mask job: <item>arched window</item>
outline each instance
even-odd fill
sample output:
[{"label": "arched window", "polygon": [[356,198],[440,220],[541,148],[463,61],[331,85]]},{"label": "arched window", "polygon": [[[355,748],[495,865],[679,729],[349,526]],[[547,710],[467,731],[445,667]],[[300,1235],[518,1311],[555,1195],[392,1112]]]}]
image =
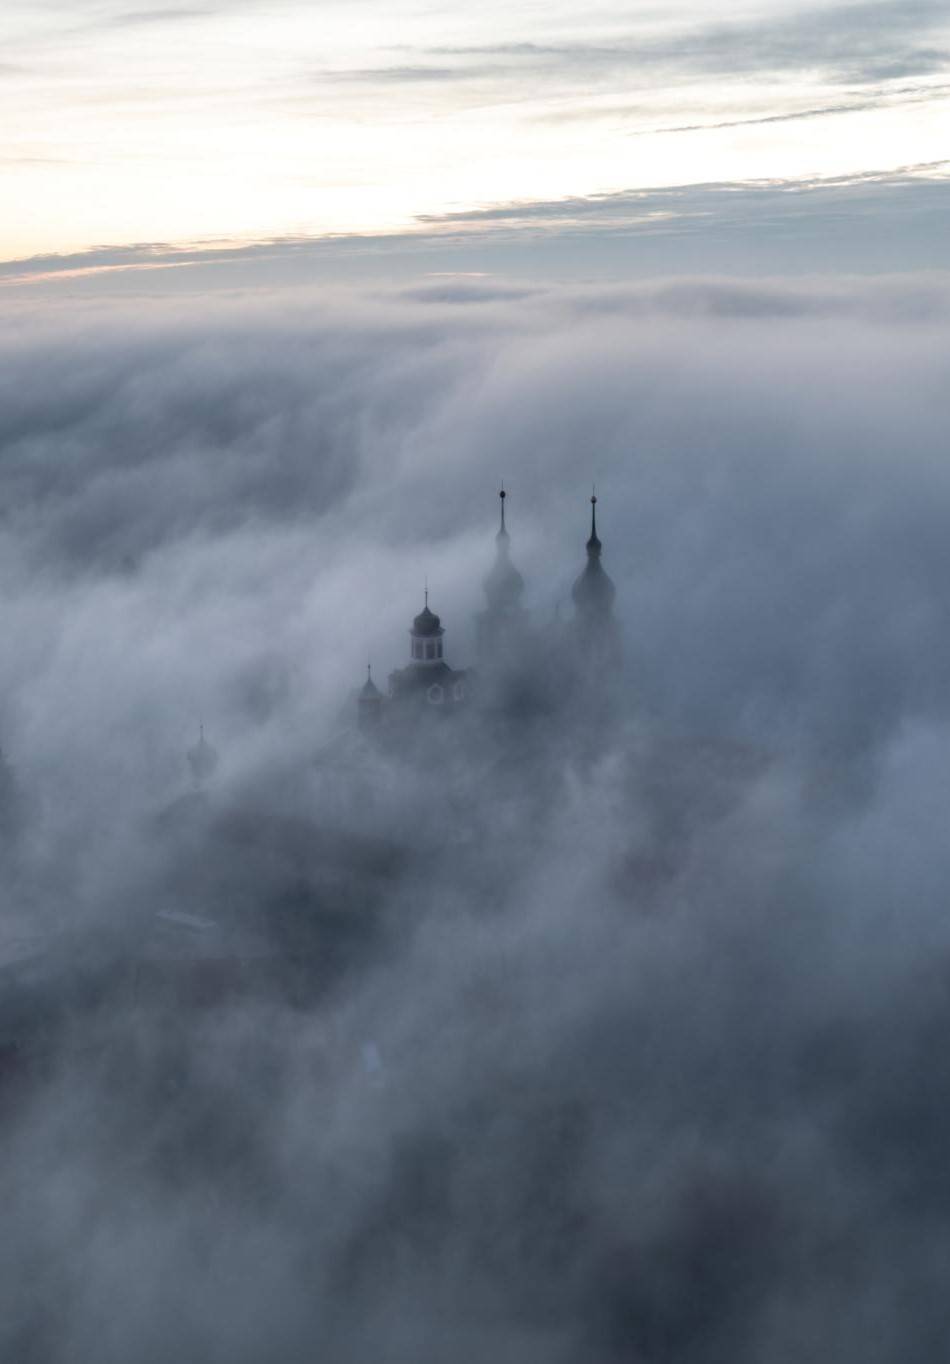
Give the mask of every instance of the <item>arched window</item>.
[{"label": "arched window", "polygon": [[453,697],[455,701],[460,701],[464,699],[464,685],[460,680],[453,684]]},{"label": "arched window", "polygon": [[433,640],[427,640],[425,646],[425,654],[426,660],[430,661],[436,659],[436,642]]},{"label": "arched window", "polygon": [[423,641],[415,639],[412,642],[412,655],[413,659],[420,660],[423,658]]}]

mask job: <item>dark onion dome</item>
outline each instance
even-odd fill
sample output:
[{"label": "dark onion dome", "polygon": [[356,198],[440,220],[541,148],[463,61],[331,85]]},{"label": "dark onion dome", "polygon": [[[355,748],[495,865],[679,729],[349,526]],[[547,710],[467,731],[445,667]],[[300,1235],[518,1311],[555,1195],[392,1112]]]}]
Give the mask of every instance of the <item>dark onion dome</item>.
[{"label": "dark onion dome", "polygon": [[428,605],[428,595],[427,590],[424,610],[414,618],[411,632],[414,636],[429,637],[443,636],[444,632],[439,616],[431,611]]},{"label": "dark onion dome", "polygon": [[501,525],[496,537],[497,552],[495,562],[484,582],[484,589],[490,610],[510,610],[518,605],[524,590],[524,580],[517,568],[511,563],[509,555],[510,539],[505,522],[505,500],[507,495],[503,487],[499,494],[501,501]]},{"label": "dark onion dome", "polygon": [[199,741],[193,748],[189,750],[186,756],[194,785],[199,786],[211,777],[217,765],[218,755],[215,749],[204,738],[203,723],[199,727]]},{"label": "dark onion dome", "polygon": [[372,679],[371,670],[371,664],[367,664],[367,678],[359,693],[359,700],[369,702],[376,701],[384,698]]},{"label": "dark onion dome", "polygon": [[572,586],[572,597],[578,612],[591,616],[597,615],[606,616],[611,613],[616,590],[612,581],[603,569],[601,561],[602,546],[596,532],[596,495],[591,495],[591,534],[587,544],[587,564]]}]

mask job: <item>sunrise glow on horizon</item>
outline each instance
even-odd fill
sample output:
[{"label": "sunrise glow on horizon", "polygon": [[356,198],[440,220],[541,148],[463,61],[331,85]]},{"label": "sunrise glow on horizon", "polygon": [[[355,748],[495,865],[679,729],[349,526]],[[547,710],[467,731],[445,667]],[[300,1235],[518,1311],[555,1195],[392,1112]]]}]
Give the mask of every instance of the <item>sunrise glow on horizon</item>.
[{"label": "sunrise glow on horizon", "polygon": [[942,5],[877,3],[781,7],[767,0],[730,11],[696,0],[665,8],[609,1],[587,17],[559,0],[541,5],[458,7],[382,3],[220,3],[161,9],[125,0],[88,0],[78,4],[11,4],[0,22],[3,213],[0,217],[0,261],[143,243],[247,242],[287,237],[400,232],[470,210],[705,183],[794,182],[940,166],[947,156],[949,14]]}]

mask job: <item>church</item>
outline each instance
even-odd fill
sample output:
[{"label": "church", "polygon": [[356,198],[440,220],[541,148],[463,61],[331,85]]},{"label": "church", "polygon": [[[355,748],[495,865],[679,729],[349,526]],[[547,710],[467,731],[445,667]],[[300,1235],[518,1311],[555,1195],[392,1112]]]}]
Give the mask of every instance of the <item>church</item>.
[{"label": "church", "polygon": [[[177,1011],[245,997],[279,998],[300,1003],[320,996],[404,931],[422,905],[446,906],[464,894],[492,909],[508,876],[543,828],[545,810],[556,797],[565,766],[562,739],[582,731],[576,715],[588,715],[598,734],[608,736],[610,705],[602,684],[616,678],[619,646],[612,581],[604,569],[592,495],[586,557],[572,587],[573,613],[536,629],[524,604],[525,580],[513,561],[506,491],[502,488],[493,562],[483,582],[484,605],[475,618],[476,656],[471,666],[457,666],[445,648],[446,627],[426,596],[409,627],[408,659],[390,672],[385,694],[369,671],[343,725],[296,768],[245,789],[216,781],[219,758],[202,725],[186,756],[191,789],[156,814],[147,831],[156,855],[156,872],[131,915],[109,927],[107,945],[86,969],[77,958],[73,973],[91,1000],[125,998],[137,1008]],[[55,955],[45,938],[7,983],[8,1020],[0,1008],[0,1081],[5,1056],[21,1059],[48,1033],[38,1056],[58,1047],[59,1027],[50,1029],[45,987],[32,990],[31,976]],[[591,705],[585,685],[601,686]],[[572,723],[563,723],[565,706],[572,707]]]},{"label": "church", "polygon": [[500,515],[494,562],[484,581],[485,608],[476,616],[476,667],[453,668],[445,654],[443,621],[429,606],[429,591],[425,591],[423,608],[409,626],[409,662],[389,673],[387,694],[383,693],[373,679],[371,667],[356,699],[358,729],[367,734],[402,734],[425,715],[427,721],[499,702],[499,682],[510,699],[534,667],[554,668],[561,677],[618,662],[619,632],[614,612],[615,586],[602,565],[602,545],[596,525],[597,496],[592,492],[590,534],[586,544],[586,561],[572,587],[573,617],[566,623],[558,616],[543,636],[534,633],[523,600],[525,580],[511,558],[511,539],[506,520],[507,491],[500,489]]}]

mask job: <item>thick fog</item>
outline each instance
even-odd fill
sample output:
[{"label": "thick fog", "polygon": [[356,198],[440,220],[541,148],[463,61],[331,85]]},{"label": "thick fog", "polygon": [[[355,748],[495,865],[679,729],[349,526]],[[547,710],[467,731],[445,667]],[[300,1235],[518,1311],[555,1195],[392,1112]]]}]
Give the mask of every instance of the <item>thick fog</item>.
[{"label": "thick fog", "polygon": [[[709,1364],[889,1364],[943,1353],[950,1232],[950,920],[950,534],[950,292],[945,276],[896,280],[674,280],[611,288],[439,279],[405,290],[11,306],[0,326],[0,742],[3,752],[0,1356],[21,1361],[313,1361]],[[379,684],[408,661],[408,629],[427,587],[452,667],[471,667],[502,482],[533,643],[523,652],[534,709],[473,709],[407,754],[349,750],[367,660]],[[225,990],[198,1005],[137,990],[165,924],[252,942],[271,972],[268,989]],[[571,585],[584,563],[593,483],[604,566],[615,584],[621,655],[580,684],[551,642],[571,626]],[[186,760],[202,726],[219,759],[198,791]]]}]

